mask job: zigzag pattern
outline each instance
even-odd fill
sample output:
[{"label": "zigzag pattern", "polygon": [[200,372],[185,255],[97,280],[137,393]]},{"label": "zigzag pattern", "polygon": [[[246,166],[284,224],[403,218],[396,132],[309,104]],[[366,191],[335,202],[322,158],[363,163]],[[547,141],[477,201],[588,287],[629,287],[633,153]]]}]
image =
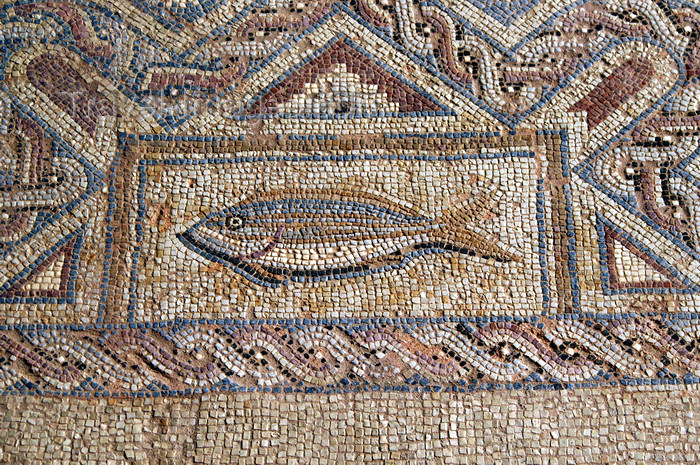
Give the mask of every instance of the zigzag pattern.
[{"label": "zigzag pattern", "polygon": [[259,324],[175,326],[160,330],[155,329],[3,331],[0,335],[2,385],[7,392],[80,393],[84,395],[179,394],[197,390],[277,388],[309,391],[368,386],[390,387],[416,384],[449,389],[477,383],[498,387],[633,383],[637,380],[662,380],[667,383],[700,381],[700,352],[695,342],[700,335],[700,323],[695,319],[680,319],[656,316],[630,315],[619,318],[536,319],[470,323],[458,319],[444,323],[419,322],[404,327],[376,322],[359,325],[338,326],[318,324],[290,325]]}]

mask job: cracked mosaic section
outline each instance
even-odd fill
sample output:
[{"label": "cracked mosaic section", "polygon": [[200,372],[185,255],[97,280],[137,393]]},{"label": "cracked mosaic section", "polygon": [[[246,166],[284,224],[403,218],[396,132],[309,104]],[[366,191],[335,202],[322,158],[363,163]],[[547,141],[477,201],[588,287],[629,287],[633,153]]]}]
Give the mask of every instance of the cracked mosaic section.
[{"label": "cracked mosaic section", "polygon": [[[351,463],[390,462],[450,464],[464,462],[465,456],[476,463],[496,460],[515,465],[523,460],[592,463],[608,461],[662,463],[691,463],[698,460],[700,438],[698,434],[698,398],[691,389],[668,392],[647,392],[642,403],[637,392],[609,392],[594,396],[584,391],[475,393],[468,396],[445,393],[422,393],[409,396],[402,393],[371,393],[310,396],[303,394],[264,396],[255,393],[211,394],[174,402],[170,399],[83,399],[68,397],[47,403],[45,399],[33,397],[2,397],[0,405],[18,414],[0,422],[0,436],[11,439],[13,447],[0,448],[4,461],[22,461],[28,451],[40,461],[87,461],[98,455],[103,461],[202,463],[212,462],[315,464],[329,461]],[[33,424],[53,421],[62,418],[40,442],[33,437]],[[319,424],[326,426],[323,434],[319,434]],[[119,440],[102,440],[106,434]],[[582,429],[591,432],[585,436],[577,432]]]}]

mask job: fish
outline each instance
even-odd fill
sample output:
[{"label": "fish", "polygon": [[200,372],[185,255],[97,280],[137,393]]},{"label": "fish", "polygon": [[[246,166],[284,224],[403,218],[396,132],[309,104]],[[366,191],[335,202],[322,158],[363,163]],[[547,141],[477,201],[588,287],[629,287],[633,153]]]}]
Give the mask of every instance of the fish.
[{"label": "fish", "polygon": [[228,266],[254,283],[270,287],[277,287],[294,282],[321,281],[354,277],[401,268],[416,257],[438,253],[453,252],[503,262],[521,261],[514,247],[501,243],[480,226],[486,212],[495,207],[500,197],[497,187],[489,189],[449,206],[430,217],[400,202],[391,202],[375,194],[324,190],[303,190],[270,192],[210,214],[176,236],[186,247],[211,261]]}]

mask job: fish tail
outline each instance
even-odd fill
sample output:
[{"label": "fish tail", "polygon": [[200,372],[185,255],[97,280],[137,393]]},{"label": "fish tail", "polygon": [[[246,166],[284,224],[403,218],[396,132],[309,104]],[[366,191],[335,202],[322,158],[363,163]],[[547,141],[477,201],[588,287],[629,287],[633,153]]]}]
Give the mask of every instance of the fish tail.
[{"label": "fish tail", "polygon": [[521,258],[514,248],[504,243],[483,228],[480,224],[487,221],[487,213],[497,205],[497,195],[488,195],[469,199],[463,202],[451,205],[443,210],[440,216],[440,220],[444,224],[439,233],[443,242],[460,252],[495,259],[499,261],[511,261],[520,262]]},{"label": "fish tail", "polygon": [[444,218],[451,218],[455,220],[456,224],[463,224],[476,221],[477,222],[482,218],[485,212],[496,209],[504,194],[497,183],[491,183],[475,195],[471,195],[464,197],[460,201],[450,204],[442,210],[440,215]]}]

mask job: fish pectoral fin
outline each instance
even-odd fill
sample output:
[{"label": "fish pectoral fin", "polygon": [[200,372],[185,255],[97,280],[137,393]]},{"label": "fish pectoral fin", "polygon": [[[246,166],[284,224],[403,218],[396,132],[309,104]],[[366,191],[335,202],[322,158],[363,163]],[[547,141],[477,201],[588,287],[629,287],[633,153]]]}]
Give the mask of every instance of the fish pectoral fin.
[{"label": "fish pectoral fin", "polygon": [[469,197],[459,202],[449,205],[440,212],[440,217],[449,224],[453,224],[457,227],[475,221],[480,223],[480,216],[485,216],[485,213],[496,209],[503,195],[499,185],[495,184],[487,190],[474,197]]}]

